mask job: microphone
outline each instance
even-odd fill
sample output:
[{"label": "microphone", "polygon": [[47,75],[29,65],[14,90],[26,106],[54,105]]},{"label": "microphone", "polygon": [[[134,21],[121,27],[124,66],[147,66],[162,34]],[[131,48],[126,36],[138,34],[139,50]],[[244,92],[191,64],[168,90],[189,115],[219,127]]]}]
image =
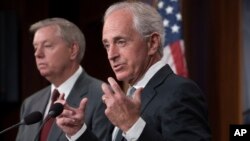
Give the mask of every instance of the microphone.
[{"label": "microphone", "polygon": [[45,124],[49,119],[54,118],[61,114],[63,110],[64,106],[60,103],[56,103],[52,105],[46,117],[40,127],[35,137],[35,141],[37,140],[41,131],[41,130]]},{"label": "microphone", "polygon": [[28,115],[18,123],[14,125],[10,126],[12,127],[7,128],[0,132],[0,134],[1,134],[7,131],[20,125],[30,125],[38,122],[43,119],[41,118],[43,117],[41,113],[42,112],[36,111],[34,112],[33,112]]},{"label": "microphone", "polygon": [[47,118],[51,118],[50,117],[54,118],[61,114],[63,110],[64,106],[60,103],[56,103],[52,105],[47,116]]}]

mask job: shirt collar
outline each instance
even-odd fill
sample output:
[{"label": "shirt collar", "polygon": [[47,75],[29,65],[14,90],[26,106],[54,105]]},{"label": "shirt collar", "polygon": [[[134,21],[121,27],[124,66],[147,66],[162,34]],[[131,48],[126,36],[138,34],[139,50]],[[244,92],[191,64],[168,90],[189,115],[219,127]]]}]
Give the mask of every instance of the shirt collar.
[{"label": "shirt collar", "polygon": [[149,81],[156,73],[156,71],[157,73],[159,69],[160,70],[166,63],[163,62],[163,61],[159,61],[157,62],[150,67],[139,81],[134,84],[133,87],[137,88],[136,89],[140,88],[144,88]]},{"label": "shirt collar", "polygon": [[65,94],[64,98],[67,99],[67,98],[69,95],[69,94],[78,78],[81,74],[83,71],[83,69],[80,65],[76,72],[63,83],[57,88],[56,88],[54,84],[52,84],[51,89],[51,94],[55,88],[56,89],[58,90],[60,94]]}]

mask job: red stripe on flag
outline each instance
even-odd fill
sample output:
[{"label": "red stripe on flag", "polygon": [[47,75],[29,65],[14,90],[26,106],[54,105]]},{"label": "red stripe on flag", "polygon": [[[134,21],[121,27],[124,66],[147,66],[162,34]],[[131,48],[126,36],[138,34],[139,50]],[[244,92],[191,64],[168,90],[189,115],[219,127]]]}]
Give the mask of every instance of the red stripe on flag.
[{"label": "red stripe on flag", "polygon": [[188,77],[188,72],[186,66],[185,57],[183,52],[182,54],[181,45],[179,41],[172,43],[170,46],[171,53],[173,57],[174,65],[175,63],[176,73],[178,75],[180,75],[184,77]]}]

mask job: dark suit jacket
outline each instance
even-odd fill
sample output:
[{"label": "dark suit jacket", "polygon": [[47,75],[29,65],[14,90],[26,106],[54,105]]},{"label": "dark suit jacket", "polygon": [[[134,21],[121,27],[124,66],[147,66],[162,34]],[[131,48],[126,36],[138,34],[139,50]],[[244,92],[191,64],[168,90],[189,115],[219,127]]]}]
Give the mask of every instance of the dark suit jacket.
[{"label": "dark suit jacket", "polygon": [[[141,117],[146,121],[146,125],[143,131],[138,140],[139,141],[207,141],[211,139],[210,127],[208,121],[207,108],[203,93],[201,91],[195,83],[190,80],[180,77],[174,74],[168,65],[166,65],[158,71],[148,83],[145,87],[142,93],[141,98],[142,103],[141,108]],[[88,138],[88,141],[90,141],[90,132],[86,132],[84,136]],[[111,141],[112,130],[110,130],[109,137],[106,141]],[[86,140],[82,137],[82,141]],[[125,140],[123,137],[121,140]]]},{"label": "dark suit jacket", "polygon": [[[102,82],[90,76],[85,72],[83,72],[78,79],[74,85],[67,99],[67,101],[70,105],[74,107],[78,107],[80,102],[82,98],[87,97],[88,101],[85,114],[85,122],[89,130],[96,136],[100,138],[105,138],[106,127],[109,122],[104,113],[105,107],[101,100],[101,97],[103,93],[100,86]],[[22,120],[25,116],[34,111],[39,111],[44,114],[44,112],[50,96],[51,87],[49,86],[28,97],[23,103],[21,110],[21,118]],[[20,126],[16,139],[16,141],[34,141],[35,136],[37,133],[41,122],[31,125],[24,125]],[[62,131],[58,127],[55,122],[54,123],[49,134],[48,141],[66,141],[67,139]]]}]

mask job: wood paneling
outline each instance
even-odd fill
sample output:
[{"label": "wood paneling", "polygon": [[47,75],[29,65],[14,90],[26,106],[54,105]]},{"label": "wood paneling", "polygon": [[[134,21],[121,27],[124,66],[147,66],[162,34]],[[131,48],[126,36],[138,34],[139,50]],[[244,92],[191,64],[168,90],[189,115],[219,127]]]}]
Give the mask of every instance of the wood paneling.
[{"label": "wood paneling", "polygon": [[187,1],[183,0],[183,11],[185,35],[185,40],[187,48],[187,57],[191,80],[194,79],[204,90],[208,101],[210,122],[211,122],[213,141],[225,141],[229,140],[229,124],[239,124],[242,122],[241,83],[241,35],[240,31],[241,29],[241,5],[241,1],[221,0],[199,1],[200,0]]}]

